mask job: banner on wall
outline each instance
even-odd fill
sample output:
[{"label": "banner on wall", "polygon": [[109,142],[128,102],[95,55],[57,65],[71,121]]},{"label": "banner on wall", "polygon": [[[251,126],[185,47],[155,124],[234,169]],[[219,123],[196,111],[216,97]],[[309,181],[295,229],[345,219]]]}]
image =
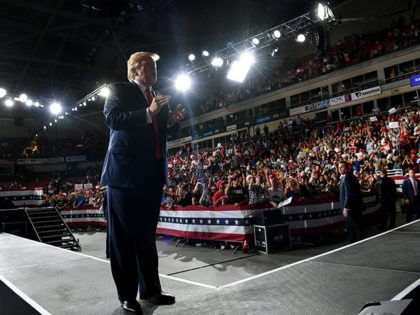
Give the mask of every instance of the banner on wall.
[{"label": "banner on wall", "polygon": [[346,100],[345,95],[340,95],[342,96],[338,96],[330,99],[330,106],[338,105],[346,102]]},{"label": "banner on wall", "polygon": [[378,87],[375,87],[363,90],[357,92],[351,93],[351,98],[352,100],[356,100],[364,98],[369,97],[380,94],[381,92],[380,86],[376,86]]}]

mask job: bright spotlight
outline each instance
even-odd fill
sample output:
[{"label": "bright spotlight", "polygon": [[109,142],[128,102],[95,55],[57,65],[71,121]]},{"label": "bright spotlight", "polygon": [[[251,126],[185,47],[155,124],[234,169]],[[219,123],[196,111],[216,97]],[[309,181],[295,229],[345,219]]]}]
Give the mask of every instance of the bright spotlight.
[{"label": "bright spotlight", "polygon": [[106,86],[104,87],[99,91],[98,95],[106,98],[110,95],[110,89]]},{"label": "bright spotlight", "polygon": [[255,61],[254,56],[250,53],[246,52],[248,53],[243,53],[240,57],[240,59],[233,62],[231,67],[226,77],[230,80],[232,80],[241,83],[243,82],[246,76],[249,71],[251,66]]},{"label": "bright spotlight", "polygon": [[273,35],[275,39],[279,39],[281,36],[281,32],[278,30],[274,30]]},{"label": "bright spotlight", "polygon": [[184,91],[188,90],[191,86],[192,82],[190,77],[186,74],[180,74],[176,79],[175,84],[175,88],[179,91]]},{"label": "bright spotlight", "polygon": [[3,98],[7,93],[7,92],[4,88],[0,88],[0,98]]},{"label": "bright spotlight", "polygon": [[271,51],[271,55],[272,57],[276,55],[276,54],[279,50],[279,48],[278,47],[274,47]]},{"label": "bright spotlight", "polygon": [[208,57],[209,56],[209,52],[207,50],[203,50],[202,52],[202,56],[204,57]]},{"label": "bright spotlight", "polygon": [[190,54],[188,57],[189,61],[191,61],[191,62],[195,60],[195,58],[196,58],[194,54]]},{"label": "bright spotlight", "polygon": [[55,102],[51,104],[49,108],[50,112],[54,115],[58,115],[59,114],[62,112],[62,108],[61,104]]},{"label": "bright spotlight", "polygon": [[37,101],[35,101],[34,105],[36,106],[34,107],[39,107],[40,105],[41,104]]},{"label": "bright spotlight", "polygon": [[317,9],[317,14],[318,18],[322,21],[327,20],[333,20],[335,19],[334,15],[332,11],[327,5],[323,5],[322,3],[319,3]]},{"label": "bright spotlight", "polygon": [[4,103],[5,103],[6,106],[10,108],[11,107],[14,105],[14,101],[10,98],[6,99]]},{"label": "bright spotlight", "polygon": [[300,34],[296,37],[296,41],[300,43],[303,43],[306,39],[305,35],[304,34]]},{"label": "bright spotlight", "polygon": [[224,66],[223,65],[223,59],[219,57],[215,57],[211,62],[212,66],[217,68],[218,67]]},{"label": "bright spotlight", "polygon": [[255,38],[252,39],[252,43],[255,47],[256,46],[260,43],[259,39],[255,37]]},{"label": "bright spotlight", "polygon": [[31,107],[33,105],[33,101],[30,99],[29,99],[25,102],[26,106]]},{"label": "bright spotlight", "polygon": [[19,96],[19,101],[23,103],[25,103],[28,98],[27,94],[23,93]]}]

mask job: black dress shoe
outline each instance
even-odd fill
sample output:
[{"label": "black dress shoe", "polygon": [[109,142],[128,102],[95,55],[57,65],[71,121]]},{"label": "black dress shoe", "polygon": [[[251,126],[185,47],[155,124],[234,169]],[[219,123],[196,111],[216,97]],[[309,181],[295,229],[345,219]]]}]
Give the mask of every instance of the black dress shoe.
[{"label": "black dress shoe", "polygon": [[136,314],[142,314],[142,311],[141,306],[138,301],[134,300],[135,301],[123,301],[121,302],[121,306],[125,311],[130,312]]},{"label": "black dress shoe", "polygon": [[170,305],[175,303],[175,297],[169,294],[167,294],[162,292],[151,296],[140,296],[141,299],[145,300],[150,303],[157,305]]}]

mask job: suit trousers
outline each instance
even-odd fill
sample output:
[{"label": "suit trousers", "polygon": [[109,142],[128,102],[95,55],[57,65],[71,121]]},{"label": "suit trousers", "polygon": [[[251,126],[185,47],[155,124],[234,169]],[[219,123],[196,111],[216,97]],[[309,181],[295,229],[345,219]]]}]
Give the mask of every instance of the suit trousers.
[{"label": "suit trousers", "polygon": [[109,236],[109,250],[112,275],[117,288],[118,297],[120,301],[136,299],[138,291],[143,296],[150,296],[161,292],[158,268],[158,257],[156,245],[156,229],[159,217],[162,192],[162,185],[159,181],[151,179],[148,184],[131,189],[113,187],[108,185],[108,214]]},{"label": "suit trousers", "polygon": [[406,222],[410,222],[413,220],[413,216],[416,219],[420,219],[420,196],[417,196],[410,200],[410,204],[406,206]]},{"label": "suit trousers", "polygon": [[359,216],[348,215],[345,219],[345,224],[348,236],[349,242],[349,243],[353,243],[363,239],[364,237],[363,228],[363,224],[361,215]]}]

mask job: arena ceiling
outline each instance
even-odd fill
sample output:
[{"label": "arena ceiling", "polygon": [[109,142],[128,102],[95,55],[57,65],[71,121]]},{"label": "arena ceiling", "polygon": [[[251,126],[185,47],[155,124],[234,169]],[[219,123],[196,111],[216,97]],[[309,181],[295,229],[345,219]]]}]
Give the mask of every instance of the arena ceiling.
[{"label": "arena ceiling", "polygon": [[[159,64],[160,81],[168,80],[185,63],[187,54],[191,51],[222,49],[228,45],[310,11],[312,0],[291,0],[287,1],[269,0],[231,0],[225,1],[203,0],[52,0],[0,0],[0,86],[6,89],[9,94],[16,96],[23,92],[45,103],[55,100],[68,104],[73,104],[106,82],[126,79],[126,59],[133,51],[146,50],[157,52],[161,57]],[[11,111],[0,104],[0,115],[4,115]],[[329,1],[335,3],[343,1]]]}]

